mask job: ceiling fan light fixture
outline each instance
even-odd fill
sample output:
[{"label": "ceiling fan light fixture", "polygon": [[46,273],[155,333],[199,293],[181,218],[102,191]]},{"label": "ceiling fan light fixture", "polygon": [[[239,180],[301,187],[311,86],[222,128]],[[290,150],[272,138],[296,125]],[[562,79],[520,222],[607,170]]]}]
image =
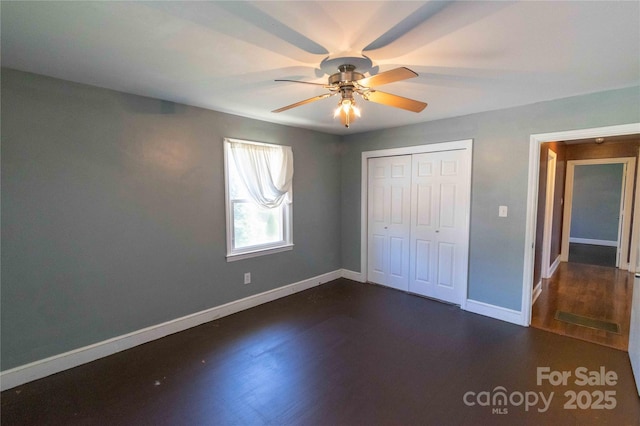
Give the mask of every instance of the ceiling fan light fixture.
[{"label": "ceiling fan light fixture", "polygon": [[359,118],[360,116],[360,110],[356,105],[355,101],[348,99],[343,99],[343,100],[339,102],[338,107],[335,113],[336,117],[339,113],[348,113],[351,109]]},{"label": "ceiling fan light fixture", "polygon": [[337,108],[334,112],[334,118],[340,117],[341,122],[344,126],[348,128],[352,122],[357,118],[355,117],[361,117],[361,111],[356,105],[355,101],[351,98],[343,98],[338,104]]}]

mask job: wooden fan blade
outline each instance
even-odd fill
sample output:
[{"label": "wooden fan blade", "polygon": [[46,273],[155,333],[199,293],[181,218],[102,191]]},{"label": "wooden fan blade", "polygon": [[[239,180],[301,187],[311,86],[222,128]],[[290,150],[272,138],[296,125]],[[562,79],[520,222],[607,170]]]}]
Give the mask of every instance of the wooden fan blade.
[{"label": "wooden fan blade", "polygon": [[277,79],[274,81],[279,82],[290,82],[306,84],[320,86],[327,88],[328,87],[326,84],[311,82],[295,80],[283,79]]},{"label": "wooden fan blade", "polygon": [[329,93],[321,95],[311,98],[292,104],[272,111],[273,113],[277,113],[303,105],[329,97],[335,95],[335,93]]},{"label": "wooden fan blade", "polygon": [[373,76],[364,78],[356,81],[359,85],[367,87],[373,87],[386,84],[411,78],[417,77],[419,75],[411,70],[405,67],[401,67],[395,69],[377,74]]},{"label": "wooden fan blade", "polygon": [[379,91],[370,91],[368,94],[366,99],[370,101],[385,105],[403,109],[415,112],[420,112],[426,108],[427,103],[422,102],[407,98]]}]

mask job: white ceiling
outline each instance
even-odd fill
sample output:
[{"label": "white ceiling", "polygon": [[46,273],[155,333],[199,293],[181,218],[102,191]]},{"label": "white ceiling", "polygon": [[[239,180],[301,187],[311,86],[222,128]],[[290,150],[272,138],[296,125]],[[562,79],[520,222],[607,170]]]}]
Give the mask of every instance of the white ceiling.
[{"label": "white ceiling", "polygon": [[[640,2],[595,1],[443,2],[355,1],[195,2],[1,2],[2,66],[288,125],[341,134],[380,129],[640,84]],[[361,101],[362,116],[347,130],[333,119],[334,97],[275,114],[271,110],[324,93],[322,87],[274,81],[274,79],[293,79],[326,83],[327,74],[319,66],[326,57],[364,55],[374,62],[367,75],[405,65],[420,75],[416,78],[379,87],[383,91],[428,102],[429,106],[419,114]]]}]

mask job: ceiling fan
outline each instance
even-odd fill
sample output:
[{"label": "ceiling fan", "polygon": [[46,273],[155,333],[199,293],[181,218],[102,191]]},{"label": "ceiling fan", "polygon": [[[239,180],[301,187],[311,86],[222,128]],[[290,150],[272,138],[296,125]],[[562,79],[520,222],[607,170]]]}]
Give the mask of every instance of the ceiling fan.
[{"label": "ceiling fan", "polygon": [[277,113],[316,101],[337,95],[341,95],[334,117],[340,117],[342,125],[348,128],[355,119],[360,116],[360,111],[356,104],[354,97],[356,93],[365,100],[418,113],[426,107],[427,103],[379,91],[374,87],[419,76],[415,72],[405,67],[397,68],[368,77],[356,71],[356,65],[345,63],[338,66],[339,72],[330,75],[326,84],[294,80],[274,80],[321,86],[330,92],[323,94],[271,111]]}]

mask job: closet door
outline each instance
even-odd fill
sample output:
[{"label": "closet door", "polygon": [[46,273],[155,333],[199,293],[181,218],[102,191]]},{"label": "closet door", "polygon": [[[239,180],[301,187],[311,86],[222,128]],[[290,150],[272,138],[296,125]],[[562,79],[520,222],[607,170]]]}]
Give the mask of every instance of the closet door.
[{"label": "closet door", "polygon": [[412,161],[410,155],[374,158],[369,159],[368,168],[368,275],[369,281],[402,290],[407,291],[409,280],[410,220],[411,165]]},{"label": "closet door", "polygon": [[464,150],[456,150],[412,155],[411,220],[411,246],[409,291],[418,294],[458,304],[466,297],[464,291],[467,278],[469,219],[467,215],[470,198],[470,168]]}]

